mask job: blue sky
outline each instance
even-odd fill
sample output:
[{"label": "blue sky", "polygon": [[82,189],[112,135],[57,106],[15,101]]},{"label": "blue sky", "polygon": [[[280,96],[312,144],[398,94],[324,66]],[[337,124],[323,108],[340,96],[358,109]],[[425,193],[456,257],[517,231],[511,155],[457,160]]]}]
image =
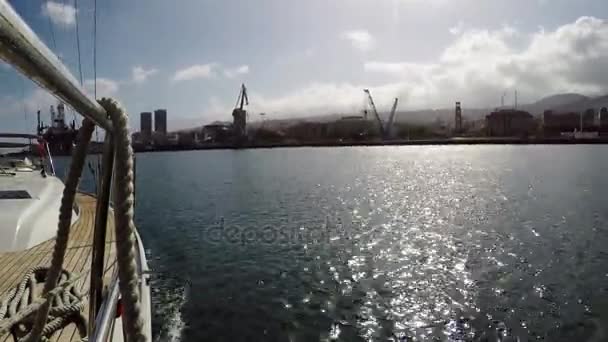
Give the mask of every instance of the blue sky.
[{"label": "blue sky", "polygon": [[[521,102],[530,102],[552,93],[573,91],[593,95],[608,93],[608,4],[605,0],[322,0],[297,1],[277,0],[183,0],[175,1],[135,0],[98,0],[97,78],[98,95],[108,95],[119,99],[130,112],[133,129],[139,126],[139,112],[161,108],[169,109],[169,130],[198,125],[218,119],[229,120],[241,81],[249,87],[252,114],[263,112],[274,118],[358,111],[364,104],[363,87],[370,87],[381,109],[389,108],[393,97],[400,97],[400,109],[439,108],[460,100],[464,107],[495,106],[503,93],[518,88]],[[93,77],[93,0],[78,0],[78,11],[73,0],[11,1],[17,11],[50,48],[58,54],[78,78],[75,20],[78,16],[83,77],[90,91]],[[53,99],[9,68],[1,67],[0,98],[3,123],[9,130],[22,131],[34,126],[35,110],[40,107],[45,114]],[[55,36],[52,43],[51,26]]]}]

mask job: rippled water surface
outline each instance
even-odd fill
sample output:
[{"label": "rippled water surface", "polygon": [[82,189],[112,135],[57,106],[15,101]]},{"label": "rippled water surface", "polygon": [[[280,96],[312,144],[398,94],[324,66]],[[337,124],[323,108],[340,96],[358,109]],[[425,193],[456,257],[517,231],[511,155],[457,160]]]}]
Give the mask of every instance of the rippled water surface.
[{"label": "rippled water surface", "polygon": [[603,341],[608,339],[608,249],[608,148],[601,146],[447,146],[423,147],[306,148],[234,151],[210,151],[142,154],[137,156],[137,223],[144,240],[153,274],[154,332],[158,340],[207,341],[426,341],[523,341],[541,339],[552,341]]}]

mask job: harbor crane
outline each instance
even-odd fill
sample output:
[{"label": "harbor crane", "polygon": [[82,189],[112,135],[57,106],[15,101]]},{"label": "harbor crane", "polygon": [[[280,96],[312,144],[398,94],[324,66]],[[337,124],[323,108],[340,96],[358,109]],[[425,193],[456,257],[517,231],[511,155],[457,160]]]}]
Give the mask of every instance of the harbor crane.
[{"label": "harbor crane", "polygon": [[245,105],[249,105],[246,86],[242,83],[241,87],[237,100],[235,107],[241,110],[243,110],[243,109]]},{"label": "harbor crane", "polygon": [[244,106],[249,104],[247,93],[247,88],[242,83],[235,107],[232,113],[233,119],[233,127],[235,135],[237,142],[241,142],[246,139],[247,132],[246,129],[246,123],[247,113]]},{"label": "harbor crane", "polygon": [[372,96],[369,89],[364,89],[364,92],[367,94],[369,103],[374,115],[378,125],[380,131],[380,135],[384,138],[385,134],[384,126],[380,117],[378,113]]},{"label": "harbor crane", "polygon": [[378,125],[382,139],[386,139],[391,138],[393,125],[397,107],[398,103],[398,98],[395,98],[389,117],[388,123],[385,125],[382,121],[379,115],[374,102],[373,98],[369,89],[364,89],[364,91],[368,97],[368,101],[372,110]]},{"label": "harbor crane", "polygon": [[389,118],[386,129],[385,130],[387,134],[387,138],[392,138],[394,134],[393,129],[394,121],[397,107],[398,103],[398,98],[395,98],[394,101],[389,117]]}]

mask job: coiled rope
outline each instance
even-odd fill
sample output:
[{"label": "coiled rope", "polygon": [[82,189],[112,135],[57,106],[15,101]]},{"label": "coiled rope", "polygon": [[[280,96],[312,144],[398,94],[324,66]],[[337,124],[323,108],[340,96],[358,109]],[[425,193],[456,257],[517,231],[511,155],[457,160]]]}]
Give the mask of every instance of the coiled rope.
[{"label": "coiled rope", "polygon": [[[115,179],[114,208],[117,260],[120,292],[124,309],[123,316],[124,330],[127,342],[142,342],[147,340],[140,304],[140,288],[135,257],[135,229],[133,221],[133,155],[128,127],[128,118],[125,112],[115,100],[104,98],[98,101],[112,120],[115,151],[115,164],[114,173]],[[41,296],[43,300],[26,307],[7,322],[0,322],[0,327],[13,326],[35,312],[35,318],[30,330],[22,340],[28,342],[41,341],[54,326],[54,310],[50,307],[53,295],[61,292],[57,287],[70,288],[64,283],[58,284],[63,271],[62,267],[65,256],[70,230],[73,204],[85,161],[94,125],[90,120],[84,119],[78,134],[78,142],[72,154],[72,159],[61,202],[57,234],[50,268],[46,272],[46,279]]]},{"label": "coiled rope", "polygon": [[[78,133],[78,142],[72,154],[72,161],[65,184],[60,208],[58,228],[52,258],[51,265],[48,271],[42,294],[44,297],[57,285],[62,268],[68,242],[71,224],[72,210],[77,189],[79,184],[91,137],[94,127],[93,122],[85,118]],[[46,300],[37,311],[36,318],[32,327],[31,331],[24,340],[30,342],[34,342],[40,340],[48,318],[50,307],[50,301]]]},{"label": "coiled rope", "polygon": [[[32,314],[26,315],[17,320],[11,320],[19,317],[18,313],[24,311],[35,304],[39,296],[39,285],[46,280],[49,268],[45,267],[36,267],[26,273],[21,282],[0,299],[0,320],[12,321],[10,325],[5,325],[4,329],[10,329],[14,341],[19,341],[27,338],[32,326],[34,318]],[[60,287],[61,291],[51,295],[51,305],[47,322],[44,327],[40,337],[40,341],[46,341],[57,331],[72,323],[76,324],[81,338],[86,338],[86,320],[81,311],[84,309],[83,296],[78,290],[76,283],[77,279],[72,273],[62,270],[59,282],[65,286]]]}]

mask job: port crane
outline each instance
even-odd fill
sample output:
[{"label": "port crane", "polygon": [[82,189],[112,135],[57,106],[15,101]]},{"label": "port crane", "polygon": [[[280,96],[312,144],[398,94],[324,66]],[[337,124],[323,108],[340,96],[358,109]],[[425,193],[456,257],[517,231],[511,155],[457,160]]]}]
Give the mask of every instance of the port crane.
[{"label": "port crane", "polygon": [[369,103],[375,117],[376,121],[377,121],[381,136],[384,137],[385,133],[384,126],[380,117],[378,113],[372,96],[369,89],[364,89],[364,92],[367,94]]},{"label": "port crane", "polygon": [[379,115],[372,96],[369,89],[364,89],[364,91],[367,95],[369,104],[376,120],[380,131],[381,137],[384,139],[390,138],[392,128],[394,121],[396,110],[398,103],[398,98],[395,98],[389,117],[388,123],[386,125],[382,121]]},{"label": "port crane", "polygon": [[241,110],[243,110],[243,109],[245,105],[249,105],[247,91],[246,85],[242,84],[241,87],[237,100],[235,107]]},{"label": "port crane", "polygon": [[385,129],[388,138],[392,138],[393,136],[393,128],[396,111],[398,103],[398,98],[395,98],[394,101],[389,117],[389,118],[386,129]]},{"label": "port crane", "polygon": [[246,139],[247,133],[246,129],[247,113],[245,109],[244,111],[244,106],[249,104],[247,93],[247,88],[242,83],[235,107],[232,113],[233,119],[233,127],[235,135],[236,141],[240,143]]}]

